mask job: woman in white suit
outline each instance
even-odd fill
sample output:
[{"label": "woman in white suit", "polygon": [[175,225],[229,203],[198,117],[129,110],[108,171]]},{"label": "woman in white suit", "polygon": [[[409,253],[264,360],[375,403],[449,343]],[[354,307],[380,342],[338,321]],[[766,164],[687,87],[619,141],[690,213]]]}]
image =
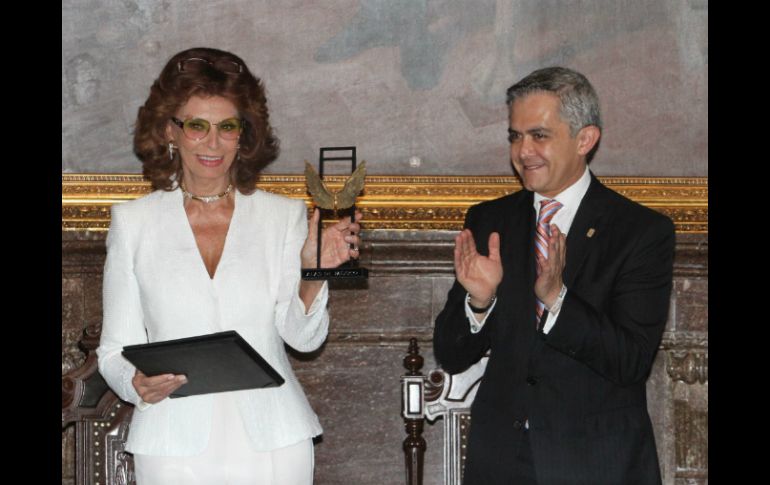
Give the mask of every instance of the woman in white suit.
[{"label": "woman in white suit", "polygon": [[[316,230],[320,215],[316,211],[308,224],[304,203],[254,189],[259,170],[278,155],[278,141],[271,132],[264,89],[240,58],[227,52],[204,47],[179,52],[168,61],[139,112],[135,130],[134,148],[155,191],[145,197],[113,207],[103,282],[104,316],[101,341],[97,352],[100,372],[120,398],[135,405],[126,447],[134,456],[137,485],[167,484],[312,484],[313,467],[312,438],[323,431],[291,369],[283,343],[303,352],[316,350],[326,339],[329,319],[326,307],[328,292],[326,282],[300,280],[300,268],[316,265]],[[167,396],[186,382],[184,375],[145,376],[120,355],[123,346],[199,335],[235,329],[286,379],[280,387],[193,396],[170,400]],[[322,267],[333,267],[358,256],[360,212],[353,224],[346,218],[322,231]]]}]

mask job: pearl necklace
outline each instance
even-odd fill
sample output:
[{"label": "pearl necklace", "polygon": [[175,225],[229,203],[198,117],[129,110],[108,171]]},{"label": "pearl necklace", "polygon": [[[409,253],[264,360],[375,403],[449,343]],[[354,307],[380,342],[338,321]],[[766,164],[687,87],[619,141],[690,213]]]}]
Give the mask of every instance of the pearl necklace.
[{"label": "pearl necklace", "polygon": [[233,187],[232,184],[229,184],[226,190],[220,194],[207,196],[201,196],[195,195],[187,191],[182,183],[181,187],[184,197],[192,199],[198,200],[205,203],[210,203],[216,201],[225,197],[231,192]]}]

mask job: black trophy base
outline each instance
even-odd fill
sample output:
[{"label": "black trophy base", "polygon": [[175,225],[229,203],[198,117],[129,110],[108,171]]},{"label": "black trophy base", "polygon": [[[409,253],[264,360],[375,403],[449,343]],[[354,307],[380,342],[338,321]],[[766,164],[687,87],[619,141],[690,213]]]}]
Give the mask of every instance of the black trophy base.
[{"label": "black trophy base", "polygon": [[351,267],[343,268],[303,268],[301,271],[301,276],[303,280],[322,280],[345,279],[363,279],[368,278],[368,269],[360,267]]}]

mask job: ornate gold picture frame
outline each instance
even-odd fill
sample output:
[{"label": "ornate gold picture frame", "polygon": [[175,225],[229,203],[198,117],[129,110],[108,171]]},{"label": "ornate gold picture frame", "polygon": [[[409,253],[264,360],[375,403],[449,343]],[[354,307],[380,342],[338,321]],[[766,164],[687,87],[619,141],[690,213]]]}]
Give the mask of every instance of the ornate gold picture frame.
[{"label": "ornate gold picture frame", "polygon": [[[512,176],[397,176],[369,175],[366,179],[366,187],[356,204],[364,214],[367,229],[428,230],[456,230],[461,229],[467,208],[484,200],[492,199],[522,189],[518,179]],[[134,199],[150,192],[150,185],[138,174],[62,174],[62,231],[106,231],[109,226],[111,205]],[[669,216],[675,222],[678,233],[708,233],[708,177],[598,177],[605,185],[629,198]],[[303,200],[311,206],[303,175],[263,175],[257,184],[260,189]],[[324,180],[332,189],[339,189],[345,180],[344,176],[329,176]]]}]

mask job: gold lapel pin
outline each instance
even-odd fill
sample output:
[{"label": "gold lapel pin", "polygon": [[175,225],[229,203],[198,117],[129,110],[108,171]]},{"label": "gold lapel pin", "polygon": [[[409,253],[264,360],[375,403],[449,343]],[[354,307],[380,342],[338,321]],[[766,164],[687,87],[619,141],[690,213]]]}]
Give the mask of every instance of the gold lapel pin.
[{"label": "gold lapel pin", "polygon": [[588,238],[590,238],[595,234],[595,230],[594,228],[590,228],[586,234]]}]

